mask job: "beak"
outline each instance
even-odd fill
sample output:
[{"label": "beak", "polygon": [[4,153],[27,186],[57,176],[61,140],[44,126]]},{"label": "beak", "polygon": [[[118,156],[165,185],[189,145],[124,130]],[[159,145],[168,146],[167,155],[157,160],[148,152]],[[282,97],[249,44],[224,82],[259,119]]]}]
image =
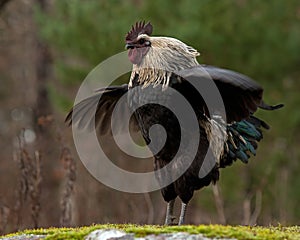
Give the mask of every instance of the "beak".
[{"label": "beak", "polygon": [[126,49],[131,49],[135,48],[135,45],[131,43],[127,43],[125,46]]}]

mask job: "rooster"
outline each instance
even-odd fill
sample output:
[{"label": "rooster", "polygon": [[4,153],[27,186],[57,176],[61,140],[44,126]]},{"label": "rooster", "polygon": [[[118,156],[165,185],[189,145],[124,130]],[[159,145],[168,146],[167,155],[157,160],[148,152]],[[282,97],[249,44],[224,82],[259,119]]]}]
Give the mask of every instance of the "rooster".
[{"label": "rooster", "polygon": [[[128,97],[124,108],[135,109],[131,119],[131,123],[136,131],[140,131],[147,145],[152,142],[148,132],[152,125],[159,124],[163,126],[168,134],[162,149],[158,151],[155,146],[149,147],[154,156],[154,170],[161,169],[172,161],[176,156],[175,163],[172,167],[156,174],[157,181],[162,184],[165,179],[173,179],[171,183],[161,189],[162,196],[167,203],[167,208],[165,222],[166,226],[175,224],[175,218],[173,213],[175,200],[178,196],[181,200],[181,212],[177,224],[184,224],[187,206],[195,191],[218,181],[220,168],[225,168],[238,159],[247,164],[250,156],[256,154],[257,143],[263,138],[262,130],[270,128],[265,122],[254,116],[258,108],[266,110],[274,110],[282,107],[282,104],[271,106],[266,104],[263,100],[263,88],[247,76],[230,70],[199,64],[196,58],[199,54],[197,50],[174,38],[168,37],[159,37],[151,36],[153,28],[151,23],[137,22],[127,34],[125,40],[129,59],[133,65],[131,76],[128,84],[120,86],[110,86],[100,90],[101,96],[100,100],[96,95],[86,99],[75,106],[66,117],[67,123],[87,124],[83,119],[89,117],[87,113],[92,104],[98,104],[94,119],[101,135],[112,133],[109,119],[112,115],[114,108],[123,95],[127,93]],[[191,105],[198,119],[198,133],[200,133],[200,139],[194,138],[195,132],[188,130],[182,133],[178,121],[172,112],[159,104],[148,104],[150,99],[159,99],[163,103],[170,101],[171,95],[164,89],[173,88],[184,96]],[[189,80],[201,81],[204,70],[216,86],[222,98],[225,108],[225,116],[219,121],[214,120],[203,98]],[[180,156],[176,155],[179,147],[182,134],[188,136],[187,147],[197,142],[197,151],[190,164],[183,174],[174,180],[174,172],[180,171],[180,165],[184,163],[189,152],[183,152]],[[220,150],[212,149],[214,160],[213,165],[204,176],[199,176],[202,164],[210,146],[217,148],[221,145],[215,144],[222,134],[224,138]]]}]

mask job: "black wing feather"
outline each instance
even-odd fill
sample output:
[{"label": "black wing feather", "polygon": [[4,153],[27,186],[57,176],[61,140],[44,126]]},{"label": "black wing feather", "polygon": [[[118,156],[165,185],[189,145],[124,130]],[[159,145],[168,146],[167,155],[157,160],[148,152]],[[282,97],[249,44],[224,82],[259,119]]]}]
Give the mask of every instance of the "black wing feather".
[{"label": "black wing feather", "polygon": [[[274,110],[284,106],[281,104],[274,106],[270,106],[264,103],[262,99],[263,95],[263,88],[257,83],[249,77],[239,73],[233,71],[212,66],[204,65],[200,65],[198,66],[180,71],[177,74],[183,78],[188,80],[188,78],[195,76],[203,76],[203,72],[207,72],[216,85],[222,97],[226,111],[226,117],[228,123],[240,121],[247,118],[251,115],[256,111],[258,107],[267,110]],[[200,108],[203,108],[202,104]]]},{"label": "black wing feather", "polygon": [[263,89],[260,85],[255,82],[250,78],[244,75],[230,70],[224,69],[219,68],[211,66],[202,66],[208,73],[214,81],[218,88],[222,97],[226,111],[227,122],[240,121],[248,117],[256,111],[258,107],[262,100]]},{"label": "black wing feather", "polygon": [[[93,125],[91,121],[95,121],[95,125],[98,131],[102,135],[111,134],[111,117],[114,110],[118,102],[118,110],[122,111],[122,118],[113,119],[115,127],[117,125],[117,132],[121,132],[127,127],[124,123],[124,116],[130,116],[130,111],[128,106],[127,101],[120,101],[121,97],[128,91],[128,86],[129,85],[125,84],[120,86],[111,86],[97,90],[95,95],[89,97],[83,100],[73,107],[67,116],[65,122],[70,125],[74,123],[78,124],[78,128],[86,128],[91,129]],[[130,129],[137,132],[139,129],[136,121],[133,115],[130,120]]]}]

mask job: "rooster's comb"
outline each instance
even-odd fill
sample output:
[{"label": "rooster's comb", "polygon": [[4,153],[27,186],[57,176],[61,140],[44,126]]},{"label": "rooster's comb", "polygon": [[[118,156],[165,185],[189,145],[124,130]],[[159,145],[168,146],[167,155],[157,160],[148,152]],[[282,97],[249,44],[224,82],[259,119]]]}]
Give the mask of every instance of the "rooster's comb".
[{"label": "rooster's comb", "polygon": [[152,32],[153,28],[150,22],[149,21],[146,25],[145,22],[146,21],[136,22],[136,24],[132,26],[131,30],[127,33],[126,37],[126,41],[132,41],[137,38],[139,34],[146,34],[150,36]]}]

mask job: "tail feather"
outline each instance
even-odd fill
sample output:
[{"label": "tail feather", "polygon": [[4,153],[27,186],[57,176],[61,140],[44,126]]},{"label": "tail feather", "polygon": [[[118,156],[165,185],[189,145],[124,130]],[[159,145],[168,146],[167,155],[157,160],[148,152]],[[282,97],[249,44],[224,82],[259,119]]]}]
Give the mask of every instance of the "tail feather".
[{"label": "tail feather", "polygon": [[270,105],[266,104],[263,100],[259,106],[259,108],[266,110],[276,110],[281,108],[285,105],[284,104]]},{"label": "tail feather", "polygon": [[220,160],[220,167],[222,168],[230,165],[239,158],[243,163],[247,163],[251,155],[256,155],[257,144],[263,137],[262,129],[269,129],[269,126],[263,121],[251,115],[248,119],[228,125],[227,128],[227,140],[225,143],[224,151],[223,155]]}]

